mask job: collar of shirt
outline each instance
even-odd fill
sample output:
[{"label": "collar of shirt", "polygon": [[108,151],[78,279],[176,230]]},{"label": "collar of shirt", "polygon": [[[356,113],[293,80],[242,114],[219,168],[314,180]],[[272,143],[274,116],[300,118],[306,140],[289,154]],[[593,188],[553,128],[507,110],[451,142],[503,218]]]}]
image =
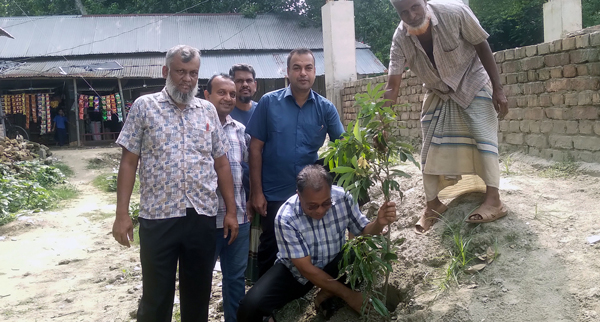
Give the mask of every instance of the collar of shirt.
[{"label": "collar of shirt", "polygon": [[[284,96],[285,98],[290,97],[295,101],[295,99],[293,96],[292,89],[291,91],[291,86],[288,86],[285,91]],[[311,88],[307,102],[311,100],[314,101],[315,101],[314,91]]]},{"label": "collar of shirt", "polygon": [[225,128],[227,126],[232,126],[237,127],[237,125],[233,118],[229,115],[227,115],[225,121],[224,125],[223,123],[223,128]]}]

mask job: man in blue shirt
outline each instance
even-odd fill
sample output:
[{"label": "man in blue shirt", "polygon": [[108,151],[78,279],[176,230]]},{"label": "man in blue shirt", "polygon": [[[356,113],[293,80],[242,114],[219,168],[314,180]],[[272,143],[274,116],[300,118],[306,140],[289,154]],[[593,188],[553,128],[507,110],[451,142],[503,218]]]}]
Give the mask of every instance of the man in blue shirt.
[{"label": "man in blue shirt", "polygon": [[54,131],[56,131],[58,139],[58,145],[61,146],[65,145],[66,141],[67,141],[68,137],[66,126],[68,122],[67,118],[64,114],[64,111],[61,107],[58,111],[58,116],[57,114],[54,118]]},{"label": "man in blue shirt", "polygon": [[256,212],[262,216],[261,224],[263,231],[261,235],[258,253],[259,276],[263,275],[273,264],[278,250],[273,227],[275,215],[282,204],[295,193],[295,178],[304,167],[317,161],[317,153],[328,133],[330,140],[338,139],[344,130],[335,106],[329,101],[311,89],[316,77],[314,56],[309,49],[294,49],[287,57],[287,70],[290,87],[265,94],[260,100],[246,130],[251,135],[250,150],[250,178],[251,188],[248,208],[251,216]]},{"label": "man in blue shirt", "polygon": [[230,115],[233,119],[241,123],[246,127],[258,103],[252,100],[252,99],[257,90],[256,73],[252,66],[247,64],[234,64],[229,71],[229,75],[233,78],[236,89],[236,104]]}]

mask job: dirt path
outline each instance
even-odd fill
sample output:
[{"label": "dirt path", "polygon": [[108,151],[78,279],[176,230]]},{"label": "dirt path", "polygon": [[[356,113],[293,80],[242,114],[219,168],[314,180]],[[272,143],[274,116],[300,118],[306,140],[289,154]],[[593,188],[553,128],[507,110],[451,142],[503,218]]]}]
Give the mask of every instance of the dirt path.
[{"label": "dirt path", "polygon": [[[414,234],[412,227],[423,207],[423,197],[420,178],[416,169],[406,168],[415,176],[402,184],[406,194],[394,232],[394,237],[405,237],[406,241],[398,253],[402,261],[395,266],[393,281],[400,304],[394,315],[397,321],[569,321],[588,322],[600,320],[600,244],[588,245],[585,237],[600,234],[600,181],[597,177],[582,174],[558,179],[540,177],[540,171],[533,167],[539,160],[514,157],[509,174],[503,174],[502,197],[510,209],[509,216],[492,224],[463,226],[471,233],[473,245],[480,245],[482,253],[490,245],[501,255],[478,274],[459,276],[459,286],[452,282],[448,291],[439,290],[450,260],[448,238],[442,238],[447,226],[439,222],[432,231],[422,237]],[[90,184],[96,176],[109,170],[88,170],[86,160],[107,153],[118,153],[119,149],[60,150],[54,154],[75,169],[75,177],[70,180],[80,191],[80,196],[67,204],[63,210],[32,214],[0,228],[0,321],[130,321],[141,293],[141,287],[138,246],[127,249],[118,245],[110,234],[114,211],[115,196],[99,191]],[[447,225],[457,225],[481,200],[481,195],[476,193],[460,197],[450,202],[450,209],[446,214]],[[315,313],[310,301],[301,300],[280,311],[281,321],[323,321]],[[210,321],[222,321],[216,305],[220,298],[218,286],[220,276],[216,272]],[[357,316],[344,307],[330,321],[357,321]]]}]

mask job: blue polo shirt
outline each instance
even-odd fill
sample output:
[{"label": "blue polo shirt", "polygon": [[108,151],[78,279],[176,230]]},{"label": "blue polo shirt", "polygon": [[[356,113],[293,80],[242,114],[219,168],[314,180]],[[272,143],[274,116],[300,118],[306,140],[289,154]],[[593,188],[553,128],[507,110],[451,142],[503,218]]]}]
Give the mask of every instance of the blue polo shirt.
[{"label": "blue polo shirt", "polygon": [[250,119],[256,108],[257,104],[254,100],[251,103],[251,109],[247,111],[240,110],[236,105],[229,115],[235,120],[241,123],[246,126],[248,123]]},{"label": "blue polo shirt", "polygon": [[267,201],[283,201],[295,194],[296,186],[296,176],[305,166],[316,162],[319,148],[323,145],[327,133],[331,140],[339,139],[344,130],[335,106],[328,100],[311,90],[309,97],[304,106],[300,108],[292,95],[291,89],[289,87],[265,94],[260,100],[246,128],[246,132],[252,136],[264,142],[262,157],[262,180],[263,192]]}]

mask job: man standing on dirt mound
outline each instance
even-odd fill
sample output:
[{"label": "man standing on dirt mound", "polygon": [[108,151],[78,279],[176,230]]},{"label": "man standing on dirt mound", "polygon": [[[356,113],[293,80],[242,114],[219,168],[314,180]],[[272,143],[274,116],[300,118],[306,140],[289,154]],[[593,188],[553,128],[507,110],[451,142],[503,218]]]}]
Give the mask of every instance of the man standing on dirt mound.
[{"label": "man standing on dirt mound", "polygon": [[457,183],[463,175],[478,175],[486,184],[485,201],[466,220],[470,223],[484,223],[493,221],[506,215],[507,211],[499,197],[498,118],[504,117],[508,113],[507,101],[492,52],[487,41],[488,34],[483,29],[469,7],[460,2],[451,3],[421,0],[391,0],[402,21],[397,28],[392,41],[389,69],[389,77],[384,98],[396,101],[405,66],[415,73],[427,91],[424,99],[421,118],[423,145],[421,155],[424,188],[427,201],[427,206],[415,228],[418,233],[426,232],[448,208],[438,198],[439,192],[446,187]]},{"label": "man standing on dirt mound", "polygon": [[160,92],[139,97],[133,104],[125,124],[117,141],[123,148],[117,183],[117,204],[116,217],[113,227],[113,236],[121,244],[129,247],[133,236],[133,226],[128,214],[128,208],[139,160],[140,196],[139,228],[143,291],[137,314],[138,321],[149,321],[171,322],[178,263],[181,321],[207,321],[214,262],[218,200],[216,191],[218,186],[227,209],[223,222],[224,237],[230,236],[229,243],[235,242],[238,232],[238,226],[231,171],[226,154],[229,149],[229,141],[221,125],[215,107],[207,101],[196,98],[200,55],[198,50],[189,46],[181,45],[172,48],[167,52],[165,65],[162,70],[167,86]]},{"label": "man standing on dirt mound", "polygon": [[336,107],[329,101],[312,90],[316,75],[314,54],[308,49],[303,48],[291,51],[287,59],[287,74],[291,86],[265,94],[260,100],[247,126],[246,132],[251,135],[250,150],[250,188],[249,210],[251,214],[257,213],[261,215],[262,232],[257,256],[260,276],[273,266],[278,250],[273,226],[275,215],[282,204],[295,193],[295,177],[305,166],[316,162],[318,150],[323,144],[328,133],[330,140],[338,139],[344,131]]}]

